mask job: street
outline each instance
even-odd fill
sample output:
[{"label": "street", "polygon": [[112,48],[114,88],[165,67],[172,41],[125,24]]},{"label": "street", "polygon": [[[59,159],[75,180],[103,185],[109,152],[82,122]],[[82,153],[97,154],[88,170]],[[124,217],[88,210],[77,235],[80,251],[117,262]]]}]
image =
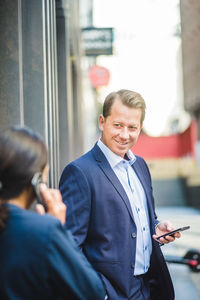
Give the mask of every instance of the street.
[{"label": "street", "polygon": [[[182,232],[181,238],[176,240],[175,242],[168,245],[162,246],[162,250],[164,255],[171,255],[184,256],[189,249],[200,249],[200,211],[193,208],[187,207],[161,207],[156,210],[159,220],[170,220],[174,224],[176,228],[185,226],[190,225],[190,229],[186,231]],[[169,263],[168,265],[172,278],[174,284],[175,292],[175,300],[200,300],[200,272],[197,273],[191,272],[188,266],[179,264]]]}]

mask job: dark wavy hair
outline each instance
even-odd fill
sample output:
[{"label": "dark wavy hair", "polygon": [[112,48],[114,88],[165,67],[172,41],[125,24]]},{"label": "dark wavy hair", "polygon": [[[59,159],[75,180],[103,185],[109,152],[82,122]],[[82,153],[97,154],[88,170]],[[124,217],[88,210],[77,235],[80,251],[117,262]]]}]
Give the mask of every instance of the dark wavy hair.
[{"label": "dark wavy hair", "polygon": [[5,203],[10,199],[18,197],[22,193],[24,189],[29,187],[31,183],[31,179],[36,172],[42,172],[47,163],[47,149],[41,137],[29,128],[25,127],[14,126],[5,131],[0,134],[0,232],[4,229],[8,215],[8,208]]}]

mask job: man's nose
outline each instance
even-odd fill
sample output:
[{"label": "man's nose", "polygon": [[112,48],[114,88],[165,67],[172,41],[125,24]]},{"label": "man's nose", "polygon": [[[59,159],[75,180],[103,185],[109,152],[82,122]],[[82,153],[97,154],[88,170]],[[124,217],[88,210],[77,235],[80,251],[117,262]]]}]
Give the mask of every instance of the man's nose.
[{"label": "man's nose", "polygon": [[127,139],[129,136],[128,128],[127,127],[123,127],[120,132],[120,137],[124,139]]}]

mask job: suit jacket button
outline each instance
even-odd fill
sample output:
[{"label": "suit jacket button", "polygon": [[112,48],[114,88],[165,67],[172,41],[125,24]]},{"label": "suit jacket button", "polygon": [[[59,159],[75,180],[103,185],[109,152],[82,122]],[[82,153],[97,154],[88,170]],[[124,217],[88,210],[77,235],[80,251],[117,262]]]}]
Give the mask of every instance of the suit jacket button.
[{"label": "suit jacket button", "polygon": [[134,232],[132,232],[131,236],[133,237],[131,238],[136,238],[136,233]]},{"label": "suit jacket button", "polygon": [[131,268],[134,268],[135,266],[135,264],[133,263],[131,263]]}]

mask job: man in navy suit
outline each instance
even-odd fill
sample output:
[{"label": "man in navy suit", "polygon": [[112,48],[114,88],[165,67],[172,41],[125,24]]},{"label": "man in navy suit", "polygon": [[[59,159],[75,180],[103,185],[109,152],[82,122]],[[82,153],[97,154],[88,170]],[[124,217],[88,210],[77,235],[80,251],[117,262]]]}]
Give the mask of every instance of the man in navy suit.
[{"label": "man in navy suit", "polygon": [[[109,300],[174,300],[174,292],[170,276],[156,237],[174,229],[171,223],[167,221],[159,223],[155,214],[150,173],[145,161],[140,157],[133,154],[130,149],[135,145],[141,131],[145,114],[145,103],[140,94],[127,90],[110,93],[106,98],[103,107],[103,114],[99,118],[99,127],[102,133],[101,137],[91,151],[71,163],[64,169],[60,182],[60,188],[64,201],[67,206],[67,226],[73,234],[76,241],[89,261],[100,275],[107,291]],[[176,237],[180,237],[180,232],[173,237],[160,238],[160,243],[164,244],[173,241]]]}]

